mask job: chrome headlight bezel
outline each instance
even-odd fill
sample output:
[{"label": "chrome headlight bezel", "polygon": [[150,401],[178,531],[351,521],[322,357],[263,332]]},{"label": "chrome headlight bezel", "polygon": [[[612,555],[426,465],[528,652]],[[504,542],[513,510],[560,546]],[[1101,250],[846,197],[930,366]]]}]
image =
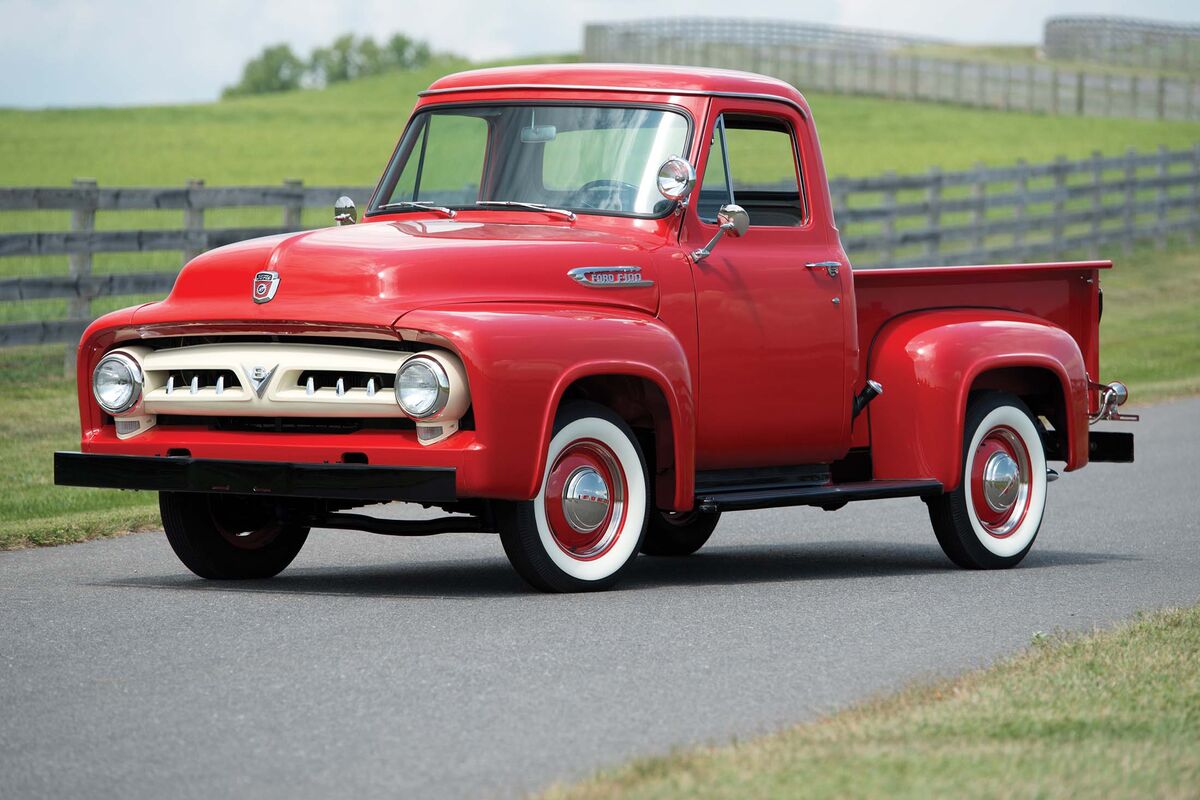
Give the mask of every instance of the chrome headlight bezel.
[{"label": "chrome headlight bezel", "polygon": [[[136,407],[142,398],[144,387],[144,374],[138,362],[133,358],[123,353],[116,352],[107,354],[97,362],[92,375],[92,389],[93,397],[104,412],[114,416],[125,413]],[[108,405],[102,397],[97,385],[97,379],[103,366],[109,362],[114,362],[120,365],[128,371],[133,389],[126,401],[117,406]]]},{"label": "chrome headlight bezel", "polygon": [[[445,368],[434,358],[422,355],[416,355],[406,360],[397,370],[395,379],[394,392],[397,403],[405,414],[414,419],[426,419],[436,416],[446,409],[450,398],[450,378]],[[410,408],[403,399],[401,385],[403,373],[412,368],[427,370],[432,376],[437,387],[432,404],[422,407]]]}]

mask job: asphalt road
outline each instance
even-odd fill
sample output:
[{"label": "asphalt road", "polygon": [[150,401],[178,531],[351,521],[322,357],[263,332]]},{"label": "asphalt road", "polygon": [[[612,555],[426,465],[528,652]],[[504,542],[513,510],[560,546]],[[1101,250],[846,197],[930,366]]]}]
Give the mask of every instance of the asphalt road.
[{"label": "asphalt road", "polygon": [[278,579],[255,585],[219,585],[196,580],[176,561],[160,533],[43,550],[0,553],[0,797],[147,797],[512,796],[633,756],[776,729],[917,678],[984,665],[1027,644],[1034,632],[1107,625],[1140,609],[1196,602],[1200,595],[1200,399],[1147,409],[1139,426],[1137,465],[1096,465],[1055,482],[1040,538],[1021,568],[978,574],[953,569],[937,547],[920,501],[856,503],[834,514],[814,509],[746,512],[727,517],[708,546],[689,560],[640,560],[619,590],[595,596],[547,596],[529,593],[511,572],[495,537],[476,534],[406,540],[335,531],[316,532],[293,566]]}]

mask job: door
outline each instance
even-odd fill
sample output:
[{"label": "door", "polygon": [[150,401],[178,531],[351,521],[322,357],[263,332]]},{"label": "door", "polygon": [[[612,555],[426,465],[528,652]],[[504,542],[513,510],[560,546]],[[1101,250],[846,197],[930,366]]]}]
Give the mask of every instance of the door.
[{"label": "door", "polygon": [[[697,468],[706,469],[828,463],[848,450],[850,400],[847,385],[844,315],[854,313],[842,303],[843,282],[851,279],[823,191],[816,184],[806,193],[803,165],[806,144],[817,147],[799,113],[779,102],[717,99],[710,114],[708,156],[699,166],[702,179],[686,214],[681,240],[688,253],[705,245],[717,231],[716,210],[725,203],[738,203],[749,213],[749,228],[741,238],[725,236],[706,258],[692,265],[697,301],[700,358],[698,401]],[[807,264],[839,261],[836,271]]]}]

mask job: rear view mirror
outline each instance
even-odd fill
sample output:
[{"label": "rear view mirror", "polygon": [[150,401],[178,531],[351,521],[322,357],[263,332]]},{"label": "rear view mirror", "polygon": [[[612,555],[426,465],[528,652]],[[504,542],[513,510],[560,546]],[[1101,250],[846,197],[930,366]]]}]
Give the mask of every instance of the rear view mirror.
[{"label": "rear view mirror", "polygon": [[543,143],[552,141],[556,138],[557,132],[556,126],[552,125],[532,125],[527,127],[522,128],[520,134],[520,141],[523,143]]}]

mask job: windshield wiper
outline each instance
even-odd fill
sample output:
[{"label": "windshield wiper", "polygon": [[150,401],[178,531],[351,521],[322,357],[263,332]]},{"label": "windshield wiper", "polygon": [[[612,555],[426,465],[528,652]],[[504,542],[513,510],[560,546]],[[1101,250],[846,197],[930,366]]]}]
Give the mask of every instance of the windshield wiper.
[{"label": "windshield wiper", "polygon": [[400,201],[382,205],[372,209],[371,213],[393,210],[422,210],[443,213],[449,218],[453,218],[457,215],[453,209],[443,206],[421,201]]},{"label": "windshield wiper", "polygon": [[475,205],[483,207],[509,207],[524,208],[548,213],[561,215],[572,221],[576,220],[576,213],[565,209],[552,208],[544,204],[530,202],[512,201],[482,200],[484,201],[476,201]]}]

